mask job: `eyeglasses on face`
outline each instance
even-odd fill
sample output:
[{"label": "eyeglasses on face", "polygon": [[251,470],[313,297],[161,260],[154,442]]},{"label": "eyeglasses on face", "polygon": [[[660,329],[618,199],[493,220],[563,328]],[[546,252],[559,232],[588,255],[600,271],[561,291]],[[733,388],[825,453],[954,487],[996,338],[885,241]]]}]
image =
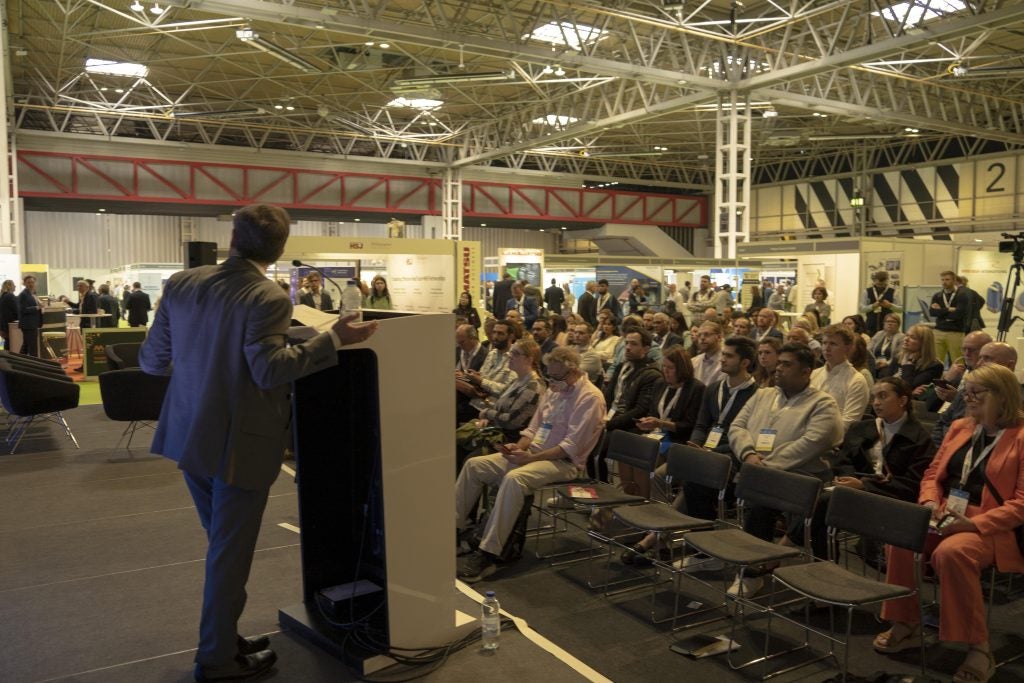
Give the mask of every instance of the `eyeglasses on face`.
[{"label": "eyeglasses on face", "polygon": [[987,393],[991,390],[985,388],[979,389],[964,389],[964,400],[972,402],[976,402]]}]

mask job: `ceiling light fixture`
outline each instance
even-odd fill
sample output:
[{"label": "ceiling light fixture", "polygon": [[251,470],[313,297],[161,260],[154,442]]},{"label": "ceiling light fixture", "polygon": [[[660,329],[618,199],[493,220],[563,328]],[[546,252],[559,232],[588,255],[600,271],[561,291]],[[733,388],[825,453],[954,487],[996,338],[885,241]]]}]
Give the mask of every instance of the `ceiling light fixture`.
[{"label": "ceiling light fixture", "polygon": [[436,85],[447,84],[469,83],[510,81],[516,78],[513,72],[484,72],[483,73],[457,74],[448,74],[422,77],[395,79],[391,84],[391,88],[407,88],[428,87]]},{"label": "ceiling light fixture", "polygon": [[245,27],[236,30],[236,38],[306,73],[313,74],[322,74],[321,69],[281,47],[262,38],[249,27]]},{"label": "ceiling light fixture", "polygon": [[762,114],[763,118],[774,118],[779,116],[779,113],[774,109],[766,109]]},{"label": "ceiling light fixture", "polygon": [[565,75],[566,73],[564,69],[559,65],[558,65],[553,74],[560,77]]},{"label": "ceiling light fixture", "polygon": [[383,42],[378,45],[382,49],[388,49],[390,48],[390,44],[386,42]]},{"label": "ceiling light fixture", "polygon": [[405,107],[423,110],[429,110],[437,108],[443,105],[444,101],[438,99],[424,98],[414,98],[398,97],[388,102],[387,107]]},{"label": "ceiling light fixture", "polygon": [[554,70],[552,66],[548,65],[547,65],[542,69],[541,73],[545,75],[549,75],[554,73]]},{"label": "ceiling light fixture", "polygon": [[578,118],[570,116],[550,114],[533,119],[533,124],[545,124],[550,126],[561,127],[578,122]]},{"label": "ceiling light fixture", "polygon": [[141,64],[91,58],[87,58],[85,62],[85,71],[89,73],[139,78],[145,78],[148,74],[148,67]]},{"label": "ceiling light fixture", "polygon": [[136,12],[140,12],[144,11],[145,7],[141,3],[139,0],[134,0],[134,2],[130,5],[129,9]]},{"label": "ceiling light fixture", "polygon": [[160,7],[158,3],[154,2],[153,6],[150,8],[150,12],[155,15],[161,15],[166,11]]},{"label": "ceiling light fixture", "polygon": [[592,44],[604,37],[605,33],[602,29],[592,26],[567,22],[559,22],[553,21],[534,29],[531,33],[521,36],[525,40],[530,39],[556,46],[564,46],[577,51],[584,45]]}]

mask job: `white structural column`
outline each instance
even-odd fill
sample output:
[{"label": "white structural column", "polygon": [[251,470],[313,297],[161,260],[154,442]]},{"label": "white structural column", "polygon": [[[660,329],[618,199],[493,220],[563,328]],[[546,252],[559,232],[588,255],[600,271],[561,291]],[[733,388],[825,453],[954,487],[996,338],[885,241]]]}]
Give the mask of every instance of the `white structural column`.
[{"label": "white structural column", "polygon": [[12,134],[14,129],[13,112],[9,89],[11,83],[10,60],[6,58],[10,49],[7,28],[6,3],[0,3],[0,55],[6,56],[0,62],[0,95],[3,99],[3,106],[0,118],[0,249],[11,251],[15,244],[17,198],[17,165],[14,159],[15,151]]},{"label": "white structural column", "polygon": [[715,211],[711,221],[715,258],[735,258],[737,241],[749,242],[749,217],[751,163],[751,113],[748,103],[749,97],[733,90],[719,98],[716,120]]},{"label": "white structural column", "polygon": [[444,171],[442,186],[442,207],[443,239],[462,240],[462,186],[461,173],[459,169],[448,168]]}]

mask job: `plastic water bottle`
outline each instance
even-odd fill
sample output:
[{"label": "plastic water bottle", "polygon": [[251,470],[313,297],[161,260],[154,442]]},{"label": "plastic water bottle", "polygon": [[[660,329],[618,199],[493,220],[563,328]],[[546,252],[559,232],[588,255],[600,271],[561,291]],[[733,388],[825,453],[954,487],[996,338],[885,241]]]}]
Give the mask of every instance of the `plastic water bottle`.
[{"label": "plastic water bottle", "polygon": [[482,626],[482,646],[484,650],[491,651],[495,650],[499,647],[500,625],[500,604],[496,597],[494,591],[487,591],[482,606],[482,614],[481,618]]},{"label": "plastic water bottle", "polygon": [[362,321],[362,315],[361,309],[362,303],[362,294],[355,279],[349,279],[346,288],[342,294],[342,301],[343,313],[346,315],[353,313],[358,313],[357,321]]}]

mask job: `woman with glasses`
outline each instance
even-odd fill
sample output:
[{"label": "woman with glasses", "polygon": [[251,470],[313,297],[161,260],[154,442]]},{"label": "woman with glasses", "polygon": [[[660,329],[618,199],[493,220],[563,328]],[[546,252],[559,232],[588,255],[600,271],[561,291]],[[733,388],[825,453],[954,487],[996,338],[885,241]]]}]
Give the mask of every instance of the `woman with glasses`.
[{"label": "woman with glasses", "polygon": [[471,426],[465,425],[459,428],[457,442],[459,447],[458,460],[459,470],[467,456],[481,445],[480,430],[489,430],[495,444],[516,442],[521,432],[530,422],[544,388],[539,375],[541,357],[539,345],[532,340],[524,339],[515,343],[509,352],[509,366],[517,378],[499,395],[491,402],[487,402]]},{"label": "woman with glasses", "polygon": [[868,348],[875,360],[875,366],[878,373],[891,364],[897,357],[901,349],[905,335],[900,331],[901,321],[897,314],[887,314],[884,319],[882,329],[871,338]]},{"label": "woman with glasses", "polygon": [[942,374],[943,366],[936,358],[935,353],[934,334],[931,328],[921,323],[910,328],[904,338],[901,351],[897,359],[881,372],[880,376],[899,376],[911,386],[915,398],[921,396],[930,384]]},{"label": "woman with glasses", "polygon": [[[981,573],[994,564],[1000,572],[1024,572],[1024,560],[1014,530],[1024,522],[1024,416],[1020,386],[1012,370],[989,363],[972,371],[964,384],[965,418],[954,421],[922,480],[917,502],[930,508],[938,542],[929,559],[939,581],[941,612],[939,630],[940,641],[967,643],[969,650],[953,679],[957,683],[982,683],[989,680],[996,669],[989,643],[986,608],[981,588]],[[922,639],[918,596],[885,602],[881,616],[893,623],[890,629],[874,638],[875,649],[886,654],[918,647]],[[913,587],[915,573],[911,551],[888,547],[888,583]]]}]

